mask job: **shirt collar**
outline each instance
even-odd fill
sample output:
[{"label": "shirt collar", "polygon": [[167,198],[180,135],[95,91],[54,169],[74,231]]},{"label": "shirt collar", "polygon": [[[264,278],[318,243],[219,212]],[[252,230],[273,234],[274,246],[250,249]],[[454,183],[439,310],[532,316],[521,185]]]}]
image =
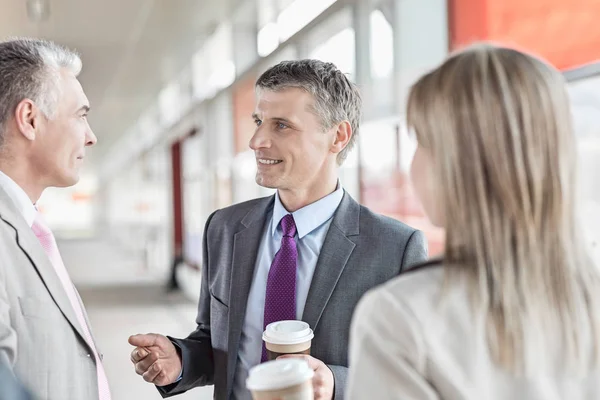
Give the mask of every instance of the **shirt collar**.
[{"label": "shirt collar", "polygon": [[[301,239],[319,227],[331,218],[340,204],[344,194],[344,191],[339,181],[335,191],[327,196],[292,213],[296,226],[298,234],[298,238]],[[271,234],[275,235],[277,229],[282,218],[289,213],[282,204],[277,191],[275,198],[274,208],[271,229]]]},{"label": "shirt collar", "polygon": [[0,171],[0,185],[7,193],[20,213],[24,218],[29,227],[33,225],[35,218],[37,212],[33,203],[23,189],[7,175]]}]

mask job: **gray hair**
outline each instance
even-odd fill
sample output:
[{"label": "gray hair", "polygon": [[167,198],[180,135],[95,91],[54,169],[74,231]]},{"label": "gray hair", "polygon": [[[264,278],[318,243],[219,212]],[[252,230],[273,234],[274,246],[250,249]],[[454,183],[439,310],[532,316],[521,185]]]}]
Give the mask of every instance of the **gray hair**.
[{"label": "gray hair", "polygon": [[2,141],[5,125],[15,111],[18,104],[25,99],[31,99],[49,119],[54,117],[59,99],[61,95],[59,83],[60,79],[60,70],[65,68],[71,71],[75,76],[79,75],[83,64],[78,54],[65,47],[46,40],[26,38],[17,38],[0,42],[0,141]]},{"label": "gray hair", "polygon": [[256,87],[273,91],[277,91],[289,88],[299,88],[311,94],[315,100],[314,109],[315,114],[320,118],[322,127],[326,130],[343,121],[348,121],[352,129],[352,135],[347,145],[338,155],[337,162],[341,165],[356,142],[358,135],[362,109],[362,101],[358,88],[332,63],[310,60],[285,61],[280,63],[263,73],[256,82]]}]

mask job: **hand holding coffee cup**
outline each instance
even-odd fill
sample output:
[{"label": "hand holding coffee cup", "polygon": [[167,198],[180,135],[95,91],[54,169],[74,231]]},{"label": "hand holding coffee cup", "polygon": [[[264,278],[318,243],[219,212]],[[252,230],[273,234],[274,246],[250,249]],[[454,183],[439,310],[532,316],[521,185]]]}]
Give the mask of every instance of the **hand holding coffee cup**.
[{"label": "hand holding coffee cup", "polygon": [[266,328],[263,334],[263,339],[267,352],[268,360],[274,360],[281,355],[296,354],[310,355],[311,342],[314,336],[313,332],[310,327],[306,322],[294,320],[288,320],[286,321],[280,321],[269,324]]},{"label": "hand holding coffee cup", "polygon": [[254,367],[250,369],[248,378],[246,382],[247,388],[251,391],[253,400],[314,400],[312,381],[314,373],[306,361],[299,359],[278,359],[280,360],[269,361]]},{"label": "hand holding coffee cup", "polygon": [[296,355],[292,354],[290,355],[285,355],[278,358],[278,360],[291,360],[289,359],[303,360],[308,363],[309,367],[314,371],[314,376],[312,382],[314,396],[314,400],[333,400],[335,389],[335,379],[332,370],[322,361],[309,355]]}]

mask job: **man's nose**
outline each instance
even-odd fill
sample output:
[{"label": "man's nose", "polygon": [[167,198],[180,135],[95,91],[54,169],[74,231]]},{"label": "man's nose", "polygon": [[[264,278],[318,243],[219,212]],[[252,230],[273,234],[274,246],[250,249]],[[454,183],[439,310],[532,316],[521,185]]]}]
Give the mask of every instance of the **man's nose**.
[{"label": "man's nose", "polygon": [[96,144],[97,142],[97,138],[91,128],[87,130],[86,137],[86,146],[92,146]]},{"label": "man's nose", "polygon": [[258,128],[250,140],[249,145],[250,148],[255,151],[262,148],[266,148],[270,147],[270,140],[267,133],[262,129]]}]

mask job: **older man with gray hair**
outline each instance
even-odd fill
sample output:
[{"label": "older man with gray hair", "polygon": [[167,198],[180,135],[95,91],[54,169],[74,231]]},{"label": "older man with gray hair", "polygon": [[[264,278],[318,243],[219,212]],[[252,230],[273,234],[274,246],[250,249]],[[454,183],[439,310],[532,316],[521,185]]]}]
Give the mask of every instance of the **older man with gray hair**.
[{"label": "older man with gray hair", "polygon": [[263,329],[271,322],[297,319],[306,322],[315,331],[309,355],[292,355],[305,359],[314,371],[313,387],[315,400],[343,400],[348,364],[348,338],[352,312],[359,299],[367,290],[384,282],[426,258],[426,244],[422,233],[398,221],[378,215],[357,203],[343,188],[338,178],[338,169],[357,140],[361,115],[361,98],[355,85],[332,64],[316,60],[284,61],[265,72],[256,82],[256,106],[252,117],[257,127],[249,145],[255,152],[257,167],[256,181],[261,186],[277,189],[276,195],[250,201],[217,211],[210,216],[205,227],[202,278],[196,330],[184,339],[174,339],[155,334],[131,336],[129,342],[136,347],[130,355],[137,373],[158,386],[162,396],[171,396],[198,386],[214,384],[215,399],[251,399],[245,383],[249,370],[268,358],[262,342]]},{"label": "older man with gray hair", "polygon": [[13,39],[0,44],[0,362],[9,366],[17,377],[40,399],[59,400],[77,400],[88,399],[111,400],[110,392],[100,354],[94,341],[84,307],[64,265],[53,235],[34,205],[47,187],[65,187],[73,185],[78,181],[86,147],[96,144],[96,139],[87,121],[89,102],[77,78],[82,66],[80,56],[66,48],[47,41],[34,39]]}]

